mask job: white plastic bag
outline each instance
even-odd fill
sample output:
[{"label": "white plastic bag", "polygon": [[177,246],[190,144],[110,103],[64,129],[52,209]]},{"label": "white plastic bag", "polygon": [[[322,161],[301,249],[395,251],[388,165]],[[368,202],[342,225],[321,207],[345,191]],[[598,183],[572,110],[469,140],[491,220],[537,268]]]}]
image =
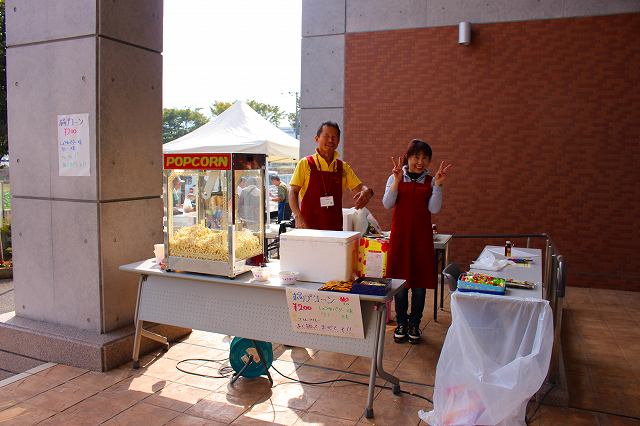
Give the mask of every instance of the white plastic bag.
[{"label": "white plastic bag", "polygon": [[548,302],[540,299],[506,298],[502,296],[455,292],[451,299],[452,324],[448,331],[437,367],[434,394],[434,409],[427,413],[420,411],[418,416],[433,426],[456,425],[525,425],[526,406],[529,400],[542,385],[547,374],[553,345],[553,324],[552,311]]}]

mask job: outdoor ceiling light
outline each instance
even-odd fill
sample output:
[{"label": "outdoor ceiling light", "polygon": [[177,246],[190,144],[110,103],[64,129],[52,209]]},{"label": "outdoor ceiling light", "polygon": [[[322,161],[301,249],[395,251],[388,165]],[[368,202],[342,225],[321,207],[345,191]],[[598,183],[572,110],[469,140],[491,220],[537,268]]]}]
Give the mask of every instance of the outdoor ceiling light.
[{"label": "outdoor ceiling light", "polygon": [[459,25],[459,39],[458,43],[463,46],[466,46],[470,44],[471,38],[471,27],[469,22],[460,22]]}]

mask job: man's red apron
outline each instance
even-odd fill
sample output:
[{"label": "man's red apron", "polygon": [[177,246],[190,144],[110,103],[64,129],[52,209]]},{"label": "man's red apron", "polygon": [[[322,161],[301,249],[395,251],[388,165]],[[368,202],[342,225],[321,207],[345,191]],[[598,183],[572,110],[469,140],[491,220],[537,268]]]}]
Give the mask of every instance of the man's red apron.
[{"label": "man's red apron", "polygon": [[[342,161],[336,160],[336,170],[331,172],[320,171],[316,165],[312,156],[308,156],[307,159],[311,172],[308,186],[301,203],[301,212],[307,227],[311,229],[330,230],[340,231],[343,229],[342,208],[342,187],[343,165]],[[334,205],[329,207],[321,207],[321,202],[320,197],[332,196]]]},{"label": "man's red apron", "polygon": [[428,203],[432,193],[431,180],[428,175],[425,183],[409,182],[400,182],[393,216],[389,256],[389,269],[388,276],[407,280],[407,288],[423,288],[434,289],[436,284],[435,258],[432,231],[431,214],[428,208]]}]

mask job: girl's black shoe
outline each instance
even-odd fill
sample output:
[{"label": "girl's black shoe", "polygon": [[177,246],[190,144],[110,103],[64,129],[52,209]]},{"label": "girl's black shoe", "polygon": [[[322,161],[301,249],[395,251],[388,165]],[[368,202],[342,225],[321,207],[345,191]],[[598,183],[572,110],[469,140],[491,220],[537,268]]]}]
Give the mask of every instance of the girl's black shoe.
[{"label": "girl's black shoe", "polygon": [[407,335],[407,325],[405,324],[399,324],[396,328],[394,332],[394,341],[397,343],[403,342],[406,339]]},{"label": "girl's black shoe", "polygon": [[410,343],[414,344],[418,343],[421,339],[421,335],[420,330],[418,325],[409,325],[408,330],[408,334]]}]

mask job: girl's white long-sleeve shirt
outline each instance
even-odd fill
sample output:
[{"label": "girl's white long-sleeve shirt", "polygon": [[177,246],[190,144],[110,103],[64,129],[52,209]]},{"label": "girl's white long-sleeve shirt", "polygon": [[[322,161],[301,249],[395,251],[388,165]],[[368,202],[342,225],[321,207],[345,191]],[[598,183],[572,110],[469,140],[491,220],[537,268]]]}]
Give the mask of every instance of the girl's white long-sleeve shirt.
[{"label": "girl's white long-sleeve shirt", "polygon": [[[441,209],[442,205],[442,187],[435,185],[435,179],[431,179],[432,194],[428,201],[428,208],[431,213],[434,214],[438,213]],[[398,192],[390,190],[395,178],[392,174],[388,179],[382,201],[385,208],[390,209],[395,206]],[[407,166],[403,166],[403,182],[411,182],[411,179],[408,174],[408,170]],[[415,180],[417,183],[424,184],[427,177],[429,177],[427,171],[424,171],[420,177]]]}]

